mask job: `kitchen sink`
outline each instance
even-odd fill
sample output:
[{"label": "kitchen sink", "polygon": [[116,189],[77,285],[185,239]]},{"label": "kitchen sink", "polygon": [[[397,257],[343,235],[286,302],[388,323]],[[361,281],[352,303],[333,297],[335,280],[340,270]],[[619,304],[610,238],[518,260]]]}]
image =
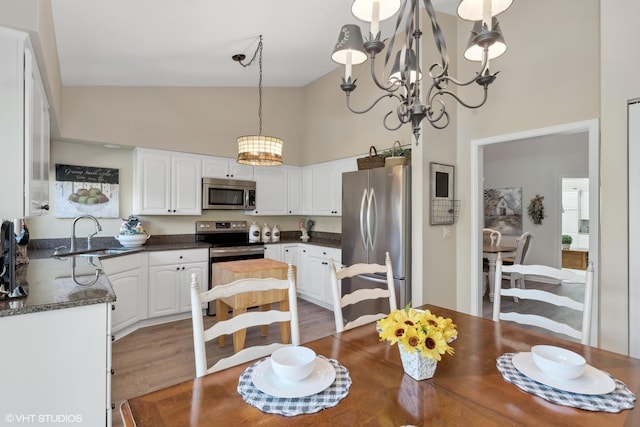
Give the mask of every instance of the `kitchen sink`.
[{"label": "kitchen sink", "polygon": [[132,252],[139,251],[139,248],[132,248],[120,247],[118,248],[105,248],[86,251],[76,254],[76,256],[87,257],[97,257],[111,255],[117,255]]},{"label": "kitchen sink", "polygon": [[57,258],[63,258],[71,256],[76,257],[83,257],[88,258],[118,255],[139,251],[141,250],[140,248],[120,247],[114,248],[104,248],[84,250],[76,252],[56,252],[53,256]]}]

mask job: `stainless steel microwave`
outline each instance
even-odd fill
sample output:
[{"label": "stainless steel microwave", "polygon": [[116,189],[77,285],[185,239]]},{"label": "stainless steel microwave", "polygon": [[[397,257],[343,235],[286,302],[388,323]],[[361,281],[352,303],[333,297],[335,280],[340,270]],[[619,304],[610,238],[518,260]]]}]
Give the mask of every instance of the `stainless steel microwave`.
[{"label": "stainless steel microwave", "polygon": [[256,198],[256,181],[237,180],[213,178],[203,178],[202,183],[202,208],[206,210],[254,210]]}]

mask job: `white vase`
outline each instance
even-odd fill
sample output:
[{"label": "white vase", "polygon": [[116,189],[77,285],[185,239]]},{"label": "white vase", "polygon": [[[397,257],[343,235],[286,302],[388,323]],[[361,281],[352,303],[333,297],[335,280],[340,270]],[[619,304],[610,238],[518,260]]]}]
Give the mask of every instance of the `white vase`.
[{"label": "white vase", "polygon": [[418,351],[411,353],[403,350],[403,346],[399,346],[399,349],[403,367],[406,374],[407,374],[416,380],[422,380],[432,378],[435,373],[437,365],[437,360],[422,356]]}]

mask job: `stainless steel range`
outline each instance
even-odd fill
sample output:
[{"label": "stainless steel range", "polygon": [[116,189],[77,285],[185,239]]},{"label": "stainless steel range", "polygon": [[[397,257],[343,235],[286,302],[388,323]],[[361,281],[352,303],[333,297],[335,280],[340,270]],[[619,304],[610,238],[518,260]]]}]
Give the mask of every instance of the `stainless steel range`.
[{"label": "stainless steel range", "polygon": [[[264,244],[257,242],[249,242],[249,227],[246,221],[196,221],[196,241],[211,244],[210,253],[210,265],[216,262],[264,258]],[[215,304],[209,304],[207,311],[208,315],[215,315]],[[211,268],[208,276],[211,277]],[[211,280],[209,280],[209,288],[211,285]]]}]

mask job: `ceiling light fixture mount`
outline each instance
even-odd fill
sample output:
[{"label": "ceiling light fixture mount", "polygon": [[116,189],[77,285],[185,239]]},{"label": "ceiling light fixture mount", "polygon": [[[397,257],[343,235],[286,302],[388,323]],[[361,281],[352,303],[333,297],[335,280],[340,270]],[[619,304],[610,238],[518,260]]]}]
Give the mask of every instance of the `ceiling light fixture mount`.
[{"label": "ceiling light fixture mount", "polygon": [[[475,109],[485,104],[488,96],[488,86],[495,81],[498,71],[492,74],[489,70],[489,60],[498,57],[507,49],[496,16],[511,6],[512,0],[461,0],[456,11],[463,20],[475,21],[464,57],[470,60],[481,62],[480,69],[471,80],[461,81],[449,75],[449,60],[444,36],[438,23],[431,0],[355,0],[352,5],[352,13],[357,19],[371,23],[369,37],[364,43],[359,25],[349,24],[342,26],[332,57],[335,62],[345,65],[345,73],[340,86],[345,93],[347,106],[353,113],[362,114],[368,112],[384,98],[395,98],[399,103],[396,109],[398,124],[390,124],[388,120],[394,111],[390,111],[384,116],[383,124],[387,130],[396,130],[406,123],[411,123],[416,142],[419,138],[421,122],[426,118],[435,129],[442,129],[448,126],[450,119],[443,98],[449,96],[466,108]],[[369,57],[371,61],[370,73],[373,81],[384,93],[368,107],[362,110],[355,110],[350,103],[350,95],[356,88],[356,79],[352,79],[352,65],[364,63]],[[431,24],[435,45],[440,55],[439,61],[430,66],[428,72],[431,81],[425,92],[425,100],[421,99],[422,74],[420,68],[420,40],[422,33],[420,26],[420,10],[422,5],[425,9]],[[394,34],[390,39],[384,62],[385,71],[397,40],[399,47],[387,81],[378,79],[375,73],[375,58],[385,47],[385,41],[381,41],[380,22],[397,15]],[[483,87],[483,98],[475,104],[466,103],[455,93],[448,89],[449,84],[459,87],[468,86],[474,82]],[[403,30],[404,35],[399,35],[398,30]]]},{"label": "ceiling light fixture mount", "polygon": [[260,35],[258,45],[251,59],[248,63],[242,63],[247,57],[243,54],[236,54],[232,56],[232,59],[244,67],[251,65],[257,56],[259,60],[259,83],[258,87],[259,95],[258,113],[259,123],[259,133],[256,135],[245,135],[237,138],[238,150],[237,162],[243,164],[258,166],[270,166],[282,164],[282,152],[283,140],[276,137],[262,135],[262,108],[263,52],[263,46],[262,35]]}]

